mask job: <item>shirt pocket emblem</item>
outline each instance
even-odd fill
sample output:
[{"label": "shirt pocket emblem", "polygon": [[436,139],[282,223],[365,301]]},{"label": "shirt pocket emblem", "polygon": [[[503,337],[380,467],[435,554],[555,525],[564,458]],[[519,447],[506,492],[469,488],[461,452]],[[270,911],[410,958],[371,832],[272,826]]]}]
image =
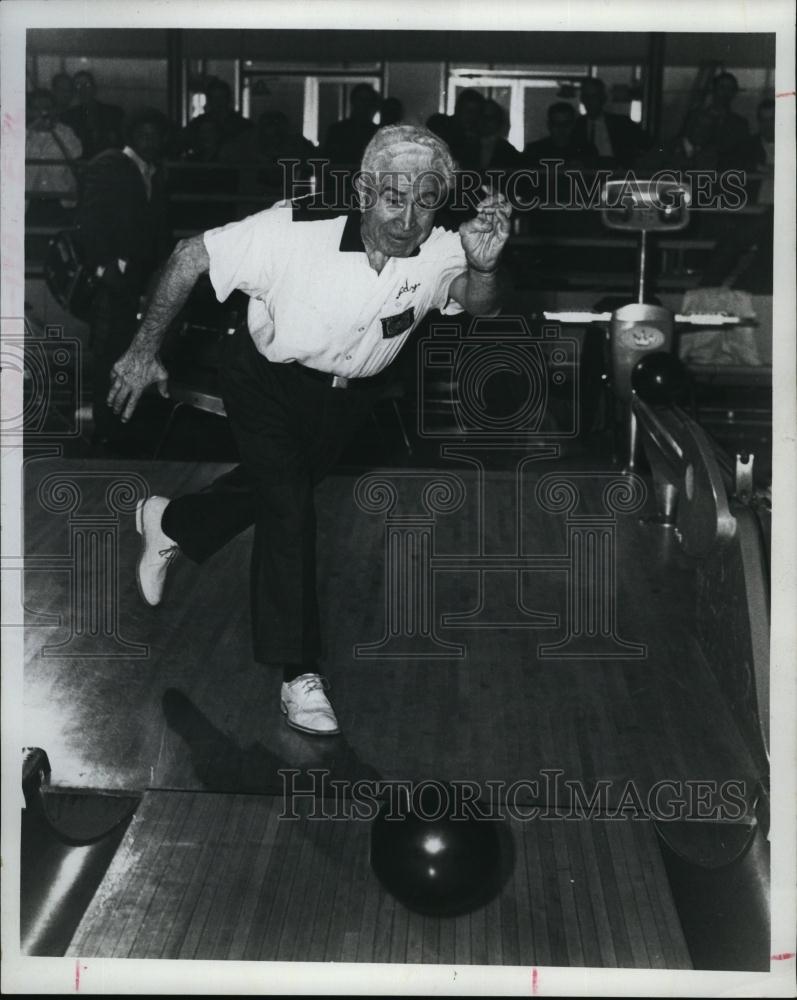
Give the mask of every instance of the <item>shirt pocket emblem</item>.
[{"label": "shirt pocket emblem", "polygon": [[410,329],[414,321],[414,307],[411,306],[402,312],[392,316],[382,317],[381,321],[383,333],[383,339],[389,339],[400,335]]}]

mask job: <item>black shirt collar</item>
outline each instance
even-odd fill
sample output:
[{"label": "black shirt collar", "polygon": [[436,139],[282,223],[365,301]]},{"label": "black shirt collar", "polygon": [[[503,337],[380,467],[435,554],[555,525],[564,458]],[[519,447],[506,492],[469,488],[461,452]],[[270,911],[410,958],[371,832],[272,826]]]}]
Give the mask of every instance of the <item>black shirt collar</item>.
[{"label": "black shirt collar", "polygon": [[[340,252],[352,252],[367,253],[362,240],[361,229],[361,213],[358,211],[351,211],[347,215],[339,247]],[[420,247],[418,245],[410,256],[417,256],[420,252]]]},{"label": "black shirt collar", "polygon": [[361,213],[358,211],[350,211],[347,215],[339,247],[340,252],[354,252],[365,253],[366,251],[362,240],[361,231]]}]

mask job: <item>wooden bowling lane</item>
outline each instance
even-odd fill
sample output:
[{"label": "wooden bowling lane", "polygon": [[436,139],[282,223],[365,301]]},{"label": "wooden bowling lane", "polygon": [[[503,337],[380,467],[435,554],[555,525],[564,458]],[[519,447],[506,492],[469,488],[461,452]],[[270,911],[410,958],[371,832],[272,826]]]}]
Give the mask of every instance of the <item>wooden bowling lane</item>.
[{"label": "wooden bowling lane", "polygon": [[509,844],[501,893],[480,910],[454,918],[435,918],[411,913],[386,892],[373,874],[368,861],[370,823],[352,818],[313,818],[308,800],[294,799],[296,819],[280,818],[284,805],[280,797],[155,790],[146,793],[123,841],[68,948],[72,957],[272,960],[653,968],[690,968],[690,961],[651,824],[641,821],[506,819]]},{"label": "wooden bowling lane", "polygon": [[[42,745],[51,759],[54,784],[79,788],[122,789],[170,788],[222,792],[273,793],[281,790],[280,768],[326,768],[334,777],[498,781],[537,778],[541,769],[558,769],[575,782],[609,781],[613,798],[632,780],[642,796],[658,780],[740,781],[752,788],[760,775],[699,648],[695,626],[694,567],[680,554],[672,536],[632,515],[617,516],[617,631],[626,641],[646,644],[644,659],[549,660],[538,656],[538,645],[560,640],[564,628],[442,628],[440,635],[466,647],[463,659],[402,659],[354,658],[354,645],[378,641],[385,631],[385,516],[362,511],[353,501],[354,475],[335,475],[321,485],[318,496],[320,597],[329,649],[322,668],[329,678],[344,737],[317,740],[288,730],[278,712],[278,680],[252,662],[248,616],[248,535],[243,535],[199,568],[182,559],[173,564],[163,605],[155,610],[141,604],[132,576],[139,544],[131,515],[118,517],[118,630],[123,639],[146,652],[135,658],[110,645],[106,656],[67,655],[56,647],[70,636],[69,573],[36,568],[26,573],[26,606],[31,614],[24,679],[26,745]],[[26,541],[28,554],[62,557],[69,547],[70,514],[43,510],[36,488],[46,474],[93,473],[80,487],[101,509],[108,477],[136,474],[155,492],[169,496],[203,486],[223,468],[185,463],[57,463],[32,461],[27,470]],[[534,478],[546,471],[567,469],[562,461],[529,465],[521,521],[525,551],[552,555],[566,550],[565,519],[534,507]],[[436,516],[436,552],[463,553],[478,550],[476,491],[473,471],[458,470],[468,494],[460,511]],[[516,531],[511,477],[496,471],[490,482],[492,510],[484,545],[507,552]],[[562,617],[567,601],[565,573],[554,571],[523,574],[521,594],[525,608]],[[438,572],[435,612],[462,614],[479,603],[476,572]],[[505,580],[493,579],[493,612],[512,608]],[[597,509],[602,485],[580,478],[591,509]],[[62,615],[60,626],[42,626],[34,613]],[[402,499],[419,484],[408,479],[398,484]]]}]

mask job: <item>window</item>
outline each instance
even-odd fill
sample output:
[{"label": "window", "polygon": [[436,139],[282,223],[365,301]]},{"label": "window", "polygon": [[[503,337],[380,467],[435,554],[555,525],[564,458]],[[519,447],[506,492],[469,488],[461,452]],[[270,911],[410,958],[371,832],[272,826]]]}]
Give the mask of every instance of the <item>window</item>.
[{"label": "window", "polygon": [[322,143],[330,125],[348,116],[351,90],[360,83],[370,84],[378,93],[382,88],[381,75],[328,72],[309,74],[303,69],[287,72],[243,69],[242,113],[254,120],[266,111],[279,110],[286,114],[293,128],[314,144]]},{"label": "window", "polygon": [[547,134],[546,119],[548,106],[558,100],[568,100],[575,105],[575,90],[573,86],[589,69],[585,66],[571,66],[562,68],[542,67],[521,69],[453,68],[449,72],[447,96],[447,114],[453,114],[458,94],[467,89],[474,89],[501,105],[508,117],[509,127],[507,140],[521,152],[527,143]]}]

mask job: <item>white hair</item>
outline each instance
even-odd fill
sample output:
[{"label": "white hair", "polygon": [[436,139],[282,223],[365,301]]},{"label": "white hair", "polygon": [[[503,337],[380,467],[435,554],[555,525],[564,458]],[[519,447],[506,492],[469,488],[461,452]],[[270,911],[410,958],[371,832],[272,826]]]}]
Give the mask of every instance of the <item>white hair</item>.
[{"label": "white hair", "polygon": [[387,173],[396,170],[395,163],[398,157],[410,154],[426,155],[430,161],[427,169],[440,175],[446,187],[450,188],[454,179],[455,164],[448,146],[441,138],[427,128],[413,125],[398,124],[383,127],[378,130],[365,149],[361,166],[362,173],[371,174]]}]

